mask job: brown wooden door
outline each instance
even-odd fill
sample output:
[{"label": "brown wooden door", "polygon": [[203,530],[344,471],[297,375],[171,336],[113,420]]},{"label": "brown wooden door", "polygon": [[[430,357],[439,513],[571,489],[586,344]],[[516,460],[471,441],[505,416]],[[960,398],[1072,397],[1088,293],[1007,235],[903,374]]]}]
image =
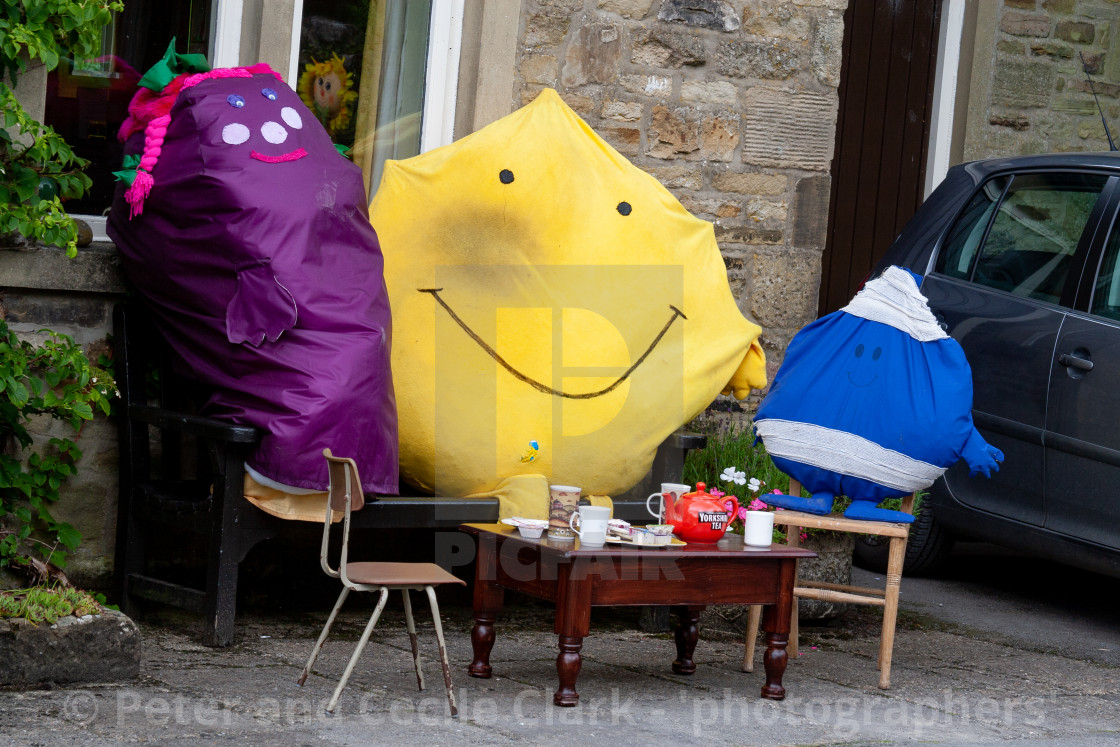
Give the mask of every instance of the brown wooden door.
[{"label": "brown wooden door", "polygon": [[940,0],[850,0],[844,18],[845,30],[839,99],[839,113],[832,176],[826,249],[823,256],[819,311],[821,315],[845,306],[922,201],[940,17]]}]

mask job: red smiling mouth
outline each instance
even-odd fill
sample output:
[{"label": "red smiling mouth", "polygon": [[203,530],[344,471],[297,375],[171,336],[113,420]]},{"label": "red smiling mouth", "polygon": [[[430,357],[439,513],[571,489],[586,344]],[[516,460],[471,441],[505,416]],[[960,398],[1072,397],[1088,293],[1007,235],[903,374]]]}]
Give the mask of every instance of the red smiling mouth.
[{"label": "red smiling mouth", "polygon": [[294,161],[308,155],[307,151],[301,147],[293,151],[277,156],[271,156],[260,153],[254,150],[250,152],[250,156],[257,160],[268,163],[278,163]]}]

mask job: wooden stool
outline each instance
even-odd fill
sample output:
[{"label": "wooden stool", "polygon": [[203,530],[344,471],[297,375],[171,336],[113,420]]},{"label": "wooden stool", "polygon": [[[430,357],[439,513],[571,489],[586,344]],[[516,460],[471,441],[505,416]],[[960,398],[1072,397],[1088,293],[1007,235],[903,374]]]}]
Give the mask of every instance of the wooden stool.
[{"label": "wooden stool", "polygon": [[[847,519],[841,516],[821,516],[788,510],[775,512],[775,524],[787,526],[787,545],[799,546],[800,528],[805,527],[888,537],[890,542],[885,589],[879,589],[811,581],[798,579],[792,604],[791,627],[788,650],[790,658],[795,660],[798,654],[798,599],[802,598],[833,602],[875,605],[884,608],[878,667],[880,673],[879,688],[889,690],[891,661],[897,616],[901,576],[910,524]],[[749,611],[742,671],[753,672],[753,659],[761,612],[761,605],[752,605]],[[913,514],[914,495],[902,498],[901,511]],[[790,495],[801,495],[801,485],[795,480],[790,481]]]}]

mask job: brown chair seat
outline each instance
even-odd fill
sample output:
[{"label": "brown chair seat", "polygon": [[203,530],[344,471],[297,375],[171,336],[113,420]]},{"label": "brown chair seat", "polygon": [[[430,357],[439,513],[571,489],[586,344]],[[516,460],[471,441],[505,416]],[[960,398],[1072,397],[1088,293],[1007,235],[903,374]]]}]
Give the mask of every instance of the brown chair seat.
[{"label": "brown chair seat", "polygon": [[456,584],[465,585],[465,581],[458,578],[434,563],[384,562],[353,562],[346,565],[347,578],[354,583],[387,586],[420,586],[447,584]]}]

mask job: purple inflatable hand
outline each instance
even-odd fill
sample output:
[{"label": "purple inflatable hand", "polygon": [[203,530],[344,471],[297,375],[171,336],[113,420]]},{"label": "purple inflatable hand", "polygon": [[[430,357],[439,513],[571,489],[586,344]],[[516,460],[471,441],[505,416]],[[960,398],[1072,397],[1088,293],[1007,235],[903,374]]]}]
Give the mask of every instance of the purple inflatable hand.
[{"label": "purple inflatable hand", "polygon": [[279,281],[273,273],[270,259],[260,259],[238,264],[235,268],[237,272],[237,289],[226,308],[226,334],[229,342],[235,344],[246,342],[254,346],[260,346],[266,337],[271,342],[276,342],[283,332],[295,326],[298,316],[296,304],[290,292]]}]

